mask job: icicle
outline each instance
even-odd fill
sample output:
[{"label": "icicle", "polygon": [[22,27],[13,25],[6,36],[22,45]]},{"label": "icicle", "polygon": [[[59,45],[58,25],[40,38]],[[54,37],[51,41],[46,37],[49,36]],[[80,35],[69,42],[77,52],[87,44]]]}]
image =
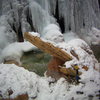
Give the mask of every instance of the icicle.
[{"label": "icicle", "polygon": [[51,23],[55,23],[55,22],[54,18],[50,16],[48,12],[47,12],[43,9],[41,7],[38,3],[34,2],[30,2],[30,7],[32,15],[33,26],[34,26],[36,30],[40,33],[43,31],[44,27],[50,24]]},{"label": "icicle", "polygon": [[57,0],[49,0],[51,12],[53,14],[55,14],[55,12]]},{"label": "icicle", "polygon": [[35,0],[35,2],[37,2],[43,9],[49,13],[50,13],[50,5],[49,0]]},{"label": "icicle", "polygon": [[59,11],[59,15],[60,19],[62,17],[64,17],[65,13],[65,9],[66,5],[65,4],[65,0],[58,0],[58,5],[59,9],[58,7]]},{"label": "icicle", "polygon": [[77,0],[78,1],[72,0],[58,0],[59,10],[60,18],[61,16],[64,17],[65,23],[65,28],[66,32],[70,30],[79,34],[81,33],[81,29],[83,29],[87,30],[87,33],[90,29],[90,28],[94,26],[94,27],[99,28],[100,28],[100,20],[99,22],[100,17],[100,13],[99,13],[100,11],[98,3],[98,1],[92,0],[83,0],[85,1]]}]

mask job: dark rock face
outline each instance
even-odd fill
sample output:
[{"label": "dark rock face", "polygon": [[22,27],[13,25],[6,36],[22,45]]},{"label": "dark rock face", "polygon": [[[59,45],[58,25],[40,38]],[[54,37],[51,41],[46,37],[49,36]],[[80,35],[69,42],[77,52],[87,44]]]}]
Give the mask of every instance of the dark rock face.
[{"label": "dark rock face", "polygon": [[91,49],[93,50],[95,56],[98,60],[100,63],[100,45],[91,45]]},{"label": "dark rock face", "polygon": [[1,99],[0,100],[28,100],[29,99],[27,94],[23,94],[18,96],[17,97],[12,99],[13,98],[11,98],[3,99],[5,98]]}]

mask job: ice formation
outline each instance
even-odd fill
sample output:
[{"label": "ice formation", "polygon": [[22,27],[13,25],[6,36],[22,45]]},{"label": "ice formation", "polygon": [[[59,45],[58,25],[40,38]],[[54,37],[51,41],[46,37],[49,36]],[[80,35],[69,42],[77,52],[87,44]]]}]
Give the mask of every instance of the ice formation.
[{"label": "ice formation", "polygon": [[[2,13],[0,15],[0,36],[2,35],[4,39],[6,41],[3,43],[2,42],[3,39],[0,39],[0,50],[1,50],[9,43],[11,43],[17,41],[17,35],[22,34],[25,32],[34,31],[36,31],[40,33],[40,34],[44,34],[43,31],[46,27],[52,24],[54,24],[58,26],[59,27],[57,20],[62,18],[64,19],[65,33],[69,33],[69,31],[72,31],[73,33],[77,33],[77,34],[80,38],[80,33],[82,38],[83,34],[85,36],[84,39],[84,41],[86,36],[87,38],[87,33],[91,34],[91,27],[95,27],[99,29],[100,29],[100,20],[99,22],[100,16],[100,12],[98,0],[93,0],[89,1],[85,0],[84,1],[78,0],[78,2],[77,2],[73,0],[34,0],[12,0],[3,0],[0,4],[1,9],[0,9]],[[58,16],[59,14],[58,18],[55,18],[55,16],[59,12]],[[58,9],[58,12],[55,11]],[[81,30],[85,30],[85,32],[83,31]],[[91,38],[91,42],[93,42],[92,40]],[[89,35],[89,36],[93,37],[90,35]],[[2,28],[3,26],[3,30]],[[56,31],[58,31],[57,29]],[[2,43],[3,45],[2,47]],[[57,7],[58,5],[58,8]]]},{"label": "ice formation", "polygon": [[93,45],[99,45],[100,43],[100,30],[94,27],[92,27],[90,31],[86,34],[85,35],[83,31],[83,36],[81,33],[81,38],[85,40],[88,44]]},{"label": "ice formation", "polygon": [[48,12],[47,12],[43,9],[41,7],[38,3],[34,2],[30,2],[30,7],[32,15],[32,18],[33,24],[36,30],[40,33],[43,31],[44,27],[45,27],[51,23],[54,23],[55,21],[55,19],[51,16],[50,16]]},{"label": "ice formation", "polygon": [[49,41],[57,43],[60,42],[64,41],[63,36],[63,35],[60,30],[60,29],[57,25],[53,24],[49,24],[49,25],[45,27],[43,31],[42,38],[46,39],[44,40],[49,40]]}]

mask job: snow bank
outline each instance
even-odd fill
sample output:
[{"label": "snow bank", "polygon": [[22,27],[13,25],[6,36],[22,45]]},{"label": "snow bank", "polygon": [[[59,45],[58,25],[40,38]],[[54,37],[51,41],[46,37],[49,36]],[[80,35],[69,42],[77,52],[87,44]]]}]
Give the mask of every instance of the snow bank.
[{"label": "snow bank", "polygon": [[65,64],[67,68],[70,67],[72,67],[72,65],[76,64],[81,68],[84,66],[88,66],[90,68],[95,68],[99,70],[100,70],[99,66],[100,66],[94,55],[92,51],[86,42],[80,39],[74,39],[72,40],[67,43],[63,42],[64,43],[60,43],[55,46],[57,46],[66,52],[70,54],[68,55],[70,55],[74,58],[70,61],[67,61]]},{"label": "snow bank", "polygon": [[[56,82],[55,82],[48,78],[44,77],[40,77],[35,74],[36,73],[30,72],[21,67],[19,67],[13,64],[8,64],[10,65],[4,64],[0,64],[0,96],[2,95],[3,98],[13,98],[19,95],[27,93],[29,97],[29,100],[33,100],[32,98],[34,98],[34,100],[73,100],[71,99],[78,100],[89,100],[90,96],[93,96],[93,99],[91,100],[98,100],[98,96],[97,98],[96,95],[99,94],[100,88],[100,81],[99,72],[98,72],[94,70],[85,71],[81,76],[81,83],[78,85],[70,84],[63,78],[60,79]],[[9,90],[12,90],[13,92],[9,97],[8,92]]]},{"label": "snow bank", "polygon": [[35,36],[40,37],[40,34],[36,32],[29,32],[30,34]]},{"label": "snow bank", "polygon": [[8,91],[8,90],[12,90],[13,92],[10,96],[10,98],[14,98],[19,95],[21,94],[25,94],[27,93],[29,95],[34,96],[32,97],[36,96],[37,88],[37,84],[38,76],[34,73],[32,73],[28,71],[21,67],[19,67],[13,64],[7,64],[9,65],[5,64],[0,64],[0,92],[1,90],[0,95],[4,96],[2,97],[5,98],[9,98]]},{"label": "snow bank", "polygon": [[100,43],[100,30],[94,27],[93,27],[88,31],[84,29],[81,29],[81,33],[79,34],[75,33],[71,31],[64,33],[64,40],[67,42],[73,39],[81,38],[82,39],[88,43],[90,45],[99,45]]},{"label": "snow bank", "polygon": [[20,63],[20,59],[23,53],[29,51],[34,50],[32,49],[36,49],[36,47],[31,44],[32,43],[26,42],[20,43],[16,42],[14,43],[13,43],[4,48],[4,50],[2,52],[1,58],[4,60],[14,60]]},{"label": "snow bank", "polygon": [[81,82],[83,83],[79,83],[81,84],[75,86],[71,85],[69,89],[69,91],[66,96],[67,99],[70,100],[70,98],[72,98],[73,96],[74,100],[99,100],[99,97],[96,97],[97,93],[98,94],[100,95],[99,90],[100,92],[100,81],[99,72],[96,71],[91,69],[91,70],[88,71],[83,73],[81,77]]}]

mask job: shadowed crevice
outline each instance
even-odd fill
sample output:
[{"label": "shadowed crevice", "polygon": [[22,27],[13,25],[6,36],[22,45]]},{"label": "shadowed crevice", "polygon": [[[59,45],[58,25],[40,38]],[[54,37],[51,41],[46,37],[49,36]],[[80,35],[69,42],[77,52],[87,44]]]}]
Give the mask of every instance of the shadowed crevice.
[{"label": "shadowed crevice", "polygon": [[58,0],[57,0],[55,12],[54,16],[56,19],[60,27],[62,33],[66,32],[65,31],[65,26],[64,17],[60,17],[59,14],[59,6],[58,8],[59,4],[58,6]]}]

